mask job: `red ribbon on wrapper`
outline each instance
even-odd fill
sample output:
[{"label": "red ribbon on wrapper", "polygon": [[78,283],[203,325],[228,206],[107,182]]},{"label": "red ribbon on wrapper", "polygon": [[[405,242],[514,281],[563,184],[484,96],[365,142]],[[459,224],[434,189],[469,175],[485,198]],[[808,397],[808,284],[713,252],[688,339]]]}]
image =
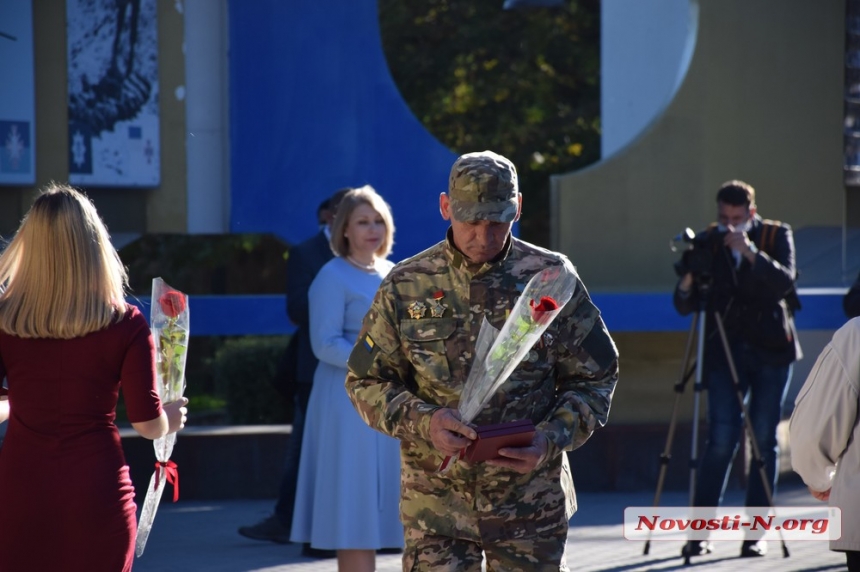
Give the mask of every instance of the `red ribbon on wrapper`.
[{"label": "red ribbon on wrapper", "polygon": [[[445,472],[448,468],[453,459],[451,455],[445,457],[441,465],[440,464],[439,472]],[[466,452],[466,448],[464,448],[459,451],[457,458],[458,460],[462,460],[465,456]]]},{"label": "red ribbon on wrapper", "polygon": [[179,481],[178,466],[172,461],[165,462],[156,462],[155,465],[156,469],[155,478],[154,489],[157,490],[159,486],[159,482],[160,468],[164,468],[167,483],[171,484],[173,487],[173,502],[177,502],[179,497]]}]

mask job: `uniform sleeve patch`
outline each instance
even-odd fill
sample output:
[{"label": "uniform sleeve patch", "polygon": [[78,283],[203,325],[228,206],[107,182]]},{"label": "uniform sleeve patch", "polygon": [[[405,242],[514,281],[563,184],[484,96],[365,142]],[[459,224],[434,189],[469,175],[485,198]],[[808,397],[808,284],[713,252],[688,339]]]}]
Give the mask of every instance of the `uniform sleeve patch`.
[{"label": "uniform sleeve patch", "polygon": [[371,368],[380,349],[369,334],[365,334],[361,339],[354,347],[348,360],[348,367],[354,374],[361,378],[366,377]]},{"label": "uniform sleeve patch", "polygon": [[580,345],[598,365],[602,369],[607,369],[618,357],[617,350],[610,336],[605,328],[595,325]]},{"label": "uniform sleeve patch", "polygon": [[374,349],[376,344],[375,343],[369,334],[365,334],[363,341],[363,345],[367,352],[371,353]]}]

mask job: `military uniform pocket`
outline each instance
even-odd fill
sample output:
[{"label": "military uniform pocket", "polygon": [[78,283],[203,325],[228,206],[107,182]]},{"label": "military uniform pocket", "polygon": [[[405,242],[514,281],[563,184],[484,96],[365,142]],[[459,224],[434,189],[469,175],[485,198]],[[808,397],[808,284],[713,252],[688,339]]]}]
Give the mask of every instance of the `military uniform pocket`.
[{"label": "military uniform pocket", "polygon": [[448,318],[430,318],[415,320],[401,320],[400,327],[402,338],[408,349],[409,357],[419,376],[425,379],[447,382],[451,380],[451,373],[447,357],[446,342],[455,332],[457,325],[456,320]]}]

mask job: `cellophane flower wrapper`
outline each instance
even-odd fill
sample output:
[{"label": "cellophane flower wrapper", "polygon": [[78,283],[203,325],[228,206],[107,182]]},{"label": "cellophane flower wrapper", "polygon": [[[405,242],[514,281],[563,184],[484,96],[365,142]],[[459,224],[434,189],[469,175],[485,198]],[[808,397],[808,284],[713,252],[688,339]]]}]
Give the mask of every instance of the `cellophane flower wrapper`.
[{"label": "cellophane flower wrapper", "polygon": [[[187,296],[171,287],[160,278],[153,279],[150,324],[156,350],[156,368],[158,393],[163,404],[174,402],[183,396],[185,388],[185,370],[187,355],[190,315]],[[153,441],[157,464],[150,481],[138,525],[135,552],[138,557],[143,553],[165,485],[169,482],[174,486],[174,503],[178,498],[178,472],[175,464],[170,459],[176,440],[176,431]]]},{"label": "cellophane flower wrapper", "polygon": [[[476,342],[474,360],[462,392],[458,409],[462,422],[469,424],[489,401],[497,390],[509,377],[572,297],[576,288],[577,276],[570,262],[566,260],[563,265],[546,268],[532,277],[512,309],[501,330],[497,330],[484,318]],[[452,464],[452,457],[446,457],[439,469],[446,472]]]}]

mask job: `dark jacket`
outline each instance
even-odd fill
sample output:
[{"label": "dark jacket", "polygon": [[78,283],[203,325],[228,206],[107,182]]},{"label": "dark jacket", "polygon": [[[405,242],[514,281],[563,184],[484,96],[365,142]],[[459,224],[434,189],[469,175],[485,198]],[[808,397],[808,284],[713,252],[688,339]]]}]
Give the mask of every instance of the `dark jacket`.
[{"label": "dark jacket", "polygon": [[[766,221],[776,233],[766,246],[762,244],[764,224],[759,216],[755,215],[748,236],[758,249],[754,266],[743,257],[738,268],[731,250],[723,245],[720,236],[714,236],[714,240],[707,241],[707,233],[717,233],[716,228],[709,229],[698,235],[706,245],[697,248],[710,248],[712,256],[711,272],[712,278],[706,306],[706,362],[718,355],[725,359],[713,314],[714,310],[720,313],[730,342],[741,339],[756,349],[763,363],[774,365],[788,365],[802,356],[792,313],[797,309],[794,285],[797,277],[792,229],[786,224]],[[700,309],[701,291],[700,284],[696,283],[690,293],[685,296],[676,287],[673,299],[676,310],[684,316]],[[787,335],[774,341],[773,333],[781,330]]]},{"label": "dark jacket", "polygon": [[286,309],[289,319],[298,327],[294,335],[297,339],[297,355],[296,380],[300,383],[312,383],[318,361],[312,351],[309,333],[309,311],[308,292],[312,282],[322,267],[334,257],[325,233],[321,231],[312,237],[292,247],[287,262],[287,290]]},{"label": "dark jacket", "polygon": [[852,318],[860,316],[860,275],[858,275],[848,292],[843,296],[843,308],[845,313],[848,318]]}]

